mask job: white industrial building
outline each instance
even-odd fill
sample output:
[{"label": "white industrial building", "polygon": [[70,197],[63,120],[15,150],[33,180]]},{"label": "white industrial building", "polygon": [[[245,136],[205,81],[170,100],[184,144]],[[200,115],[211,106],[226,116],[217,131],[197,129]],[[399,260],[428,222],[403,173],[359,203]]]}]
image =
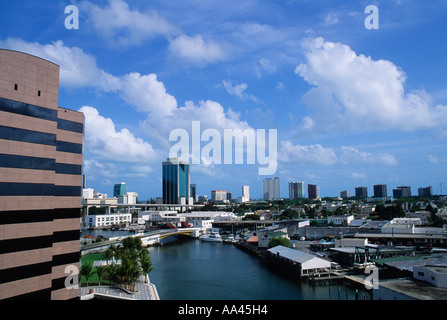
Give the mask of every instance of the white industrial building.
[{"label": "white industrial building", "polygon": [[181,222],[185,221],[185,217],[181,214],[176,211],[142,211],[138,213],[138,224],[146,224],[146,223],[150,226],[154,226],[159,224],[172,223],[177,226],[181,226]]},{"label": "white industrial building", "polygon": [[297,265],[300,271],[300,276],[308,275],[314,272],[318,272],[331,269],[331,262],[308,253],[294,249],[288,248],[280,245],[266,250],[273,255],[281,259],[285,259],[289,262]]},{"label": "white industrial building", "polygon": [[212,211],[193,211],[195,212],[185,213],[183,215],[186,219],[187,220],[208,220],[212,219],[215,221],[228,221],[237,220],[237,216],[233,213],[232,212]]},{"label": "white industrial building", "polygon": [[413,267],[413,277],[418,280],[425,281],[439,288],[447,288],[447,266],[434,266],[429,265],[425,266],[417,266]]},{"label": "white industrial building", "polygon": [[366,247],[368,244],[368,239],[366,238],[341,238],[335,240],[335,248],[350,247]]},{"label": "white industrial building", "polygon": [[93,215],[89,215],[85,217],[85,224],[90,228],[95,228],[106,227],[123,224],[129,224],[131,223],[132,215],[130,214],[118,213],[120,214],[113,214]]},{"label": "white industrial building", "polygon": [[344,216],[332,215],[334,216],[329,216],[327,219],[327,223],[329,224],[333,223],[332,224],[340,226],[350,226],[351,222],[352,221],[354,220],[354,216],[352,215],[342,215]]},{"label": "white industrial building", "polygon": [[184,213],[183,216],[187,222],[191,224],[195,227],[204,228],[212,228],[212,222],[217,221],[228,221],[237,220],[237,216],[236,216],[231,212],[209,211],[198,211],[196,212]]}]

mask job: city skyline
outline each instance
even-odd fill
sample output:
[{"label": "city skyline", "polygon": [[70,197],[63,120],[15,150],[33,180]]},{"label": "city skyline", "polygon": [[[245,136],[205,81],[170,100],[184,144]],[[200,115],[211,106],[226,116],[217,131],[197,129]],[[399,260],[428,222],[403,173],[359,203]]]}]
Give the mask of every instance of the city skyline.
[{"label": "city skyline", "polygon": [[[210,195],[211,190],[232,190],[234,199],[240,196],[241,186],[249,185],[251,198],[263,198],[262,182],[265,178],[280,177],[281,198],[288,198],[288,182],[301,181],[320,186],[320,197],[337,196],[344,190],[353,191],[360,186],[367,186],[372,196],[374,184],[388,184],[388,193],[400,186],[410,186],[413,194],[420,188],[432,186],[434,195],[447,191],[446,152],[447,95],[444,76],[447,63],[445,33],[442,27],[447,6],[445,2],[422,3],[411,1],[345,1],[341,3],[299,0],[282,3],[259,1],[210,2],[203,6],[194,1],[169,2],[157,0],[149,3],[133,0],[102,0],[59,2],[6,2],[1,6],[5,16],[0,23],[0,48],[26,52],[57,64],[61,68],[59,104],[85,114],[84,171],[87,177],[87,187],[113,195],[113,185],[125,180],[128,189],[138,193],[140,199],[162,197],[162,163],[176,141],[168,141],[171,130],[182,129],[190,133],[193,121],[200,121],[201,130],[214,129],[223,137],[225,129],[277,130],[277,171],[271,176],[258,175],[259,164],[210,164],[202,162],[190,165],[191,183],[197,186],[197,195]],[[366,29],[365,23],[369,15],[364,9],[371,4],[377,5],[380,21],[376,29]],[[69,4],[79,9],[79,25],[69,29],[70,14],[64,11]]]}]

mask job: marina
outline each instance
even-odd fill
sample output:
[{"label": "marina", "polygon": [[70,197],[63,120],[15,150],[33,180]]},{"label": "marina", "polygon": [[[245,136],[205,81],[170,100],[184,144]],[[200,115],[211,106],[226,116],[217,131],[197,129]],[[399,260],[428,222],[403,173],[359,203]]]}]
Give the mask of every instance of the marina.
[{"label": "marina", "polygon": [[[154,269],[150,274],[151,281],[156,288],[160,299],[165,300],[246,300],[320,300],[371,299],[371,292],[367,290],[361,290],[360,296],[354,282],[349,280],[345,276],[347,270],[317,270],[303,275],[297,274],[297,265],[276,261],[268,260],[264,251],[259,252],[248,246],[243,246],[241,242],[236,242],[231,234],[222,237],[215,233],[211,233],[203,237],[191,238],[193,237],[178,236],[159,245],[146,247],[150,254]],[[104,231],[105,235],[116,236],[118,231]],[[96,230],[95,235],[101,235],[102,231]]]},{"label": "marina", "polygon": [[253,254],[247,252],[239,247],[223,243],[210,243],[195,239],[185,239],[163,246],[148,247],[155,269],[151,273],[151,281],[156,284],[161,300],[322,300],[371,300],[371,293],[366,290],[359,290],[341,278],[336,281],[314,281],[296,276],[292,273],[287,273]]}]

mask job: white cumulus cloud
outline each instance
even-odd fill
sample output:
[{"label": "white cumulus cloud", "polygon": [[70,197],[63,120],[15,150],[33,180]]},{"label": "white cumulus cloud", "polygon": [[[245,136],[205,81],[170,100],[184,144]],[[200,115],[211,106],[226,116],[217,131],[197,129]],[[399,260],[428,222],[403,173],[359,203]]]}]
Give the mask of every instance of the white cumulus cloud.
[{"label": "white cumulus cloud", "polygon": [[128,129],[124,128],[117,131],[114,123],[112,119],[101,116],[96,108],[84,106],[78,110],[84,113],[85,119],[85,146],[92,155],[97,159],[116,162],[133,163],[147,163],[156,158],[156,155],[151,145],[140,138],[135,137]]},{"label": "white cumulus cloud", "polygon": [[344,164],[380,164],[389,166],[393,166],[398,164],[398,162],[394,156],[390,154],[386,153],[373,154],[373,153],[359,151],[359,150],[353,147],[349,146],[342,146],[341,149],[341,153],[339,157],[340,161]]},{"label": "white cumulus cloud", "polygon": [[392,155],[388,153],[378,153],[376,154],[362,151],[350,146],[343,146],[338,150],[325,147],[319,144],[309,145],[296,145],[289,141],[281,141],[279,152],[278,151],[279,160],[285,163],[313,164],[327,166],[334,165],[340,163],[344,165],[353,164],[379,165],[392,166],[397,165],[398,163],[397,159]]},{"label": "white cumulus cloud", "polygon": [[183,34],[170,40],[169,49],[174,56],[191,63],[199,66],[203,66],[217,61],[226,60],[227,56],[225,51],[222,45],[212,40],[204,40],[201,35],[191,36]]},{"label": "white cumulus cloud", "polygon": [[225,80],[222,82],[228,94],[239,97],[240,99],[244,100],[249,99],[255,102],[259,101],[256,97],[246,92],[248,86],[246,83],[242,83],[233,85],[231,81],[225,81]]},{"label": "white cumulus cloud", "polygon": [[424,91],[405,92],[406,73],[397,66],[388,60],[375,60],[362,54],[358,54],[345,44],[329,42],[321,38],[303,40],[306,61],[296,67],[295,72],[313,87],[303,97],[319,129],[336,132],[348,130],[353,131],[382,130],[392,129],[405,130],[412,130],[442,127],[447,119],[447,106],[432,106],[431,97]]},{"label": "white cumulus cloud", "polygon": [[301,164],[314,164],[327,166],[335,164],[337,161],[337,157],[334,151],[330,148],[326,148],[318,144],[306,146],[300,145],[295,145],[289,141],[280,141],[280,147],[278,152],[279,160],[283,162],[289,162]]},{"label": "white cumulus cloud", "polygon": [[141,12],[136,9],[132,10],[126,2],[122,0],[109,0],[107,6],[101,7],[88,1],[83,1],[79,9],[86,13],[88,20],[98,32],[103,37],[111,44],[122,45],[138,45],[147,40],[158,35],[167,36],[171,35],[177,32],[177,28],[162,17],[157,12],[153,10],[146,12]]},{"label": "white cumulus cloud", "polygon": [[155,74],[142,75],[138,73],[131,73],[120,78],[121,86],[121,97],[135,107],[139,111],[152,113],[153,116],[162,116],[171,114],[177,107],[177,103],[176,98],[166,92],[166,89],[163,83],[157,80],[157,75]]}]

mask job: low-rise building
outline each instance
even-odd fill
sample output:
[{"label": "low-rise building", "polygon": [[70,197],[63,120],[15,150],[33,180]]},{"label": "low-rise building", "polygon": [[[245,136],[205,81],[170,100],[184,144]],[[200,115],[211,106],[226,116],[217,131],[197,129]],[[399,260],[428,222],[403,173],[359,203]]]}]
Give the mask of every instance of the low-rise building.
[{"label": "low-rise building", "polygon": [[196,211],[198,212],[184,213],[183,215],[186,221],[191,224],[195,227],[201,228],[205,228],[209,229],[212,228],[212,223],[215,221],[228,221],[237,220],[237,218],[232,212],[210,211]]},{"label": "low-rise building", "polygon": [[415,234],[438,235],[445,235],[445,228],[439,227],[432,227],[417,225],[412,223],[408,224],[402,223],[395,223],[391,222],[384,225],[381,230],[383,234]]},{"label": "low-rise building", "polygon": [[119,213],[117,214],[91,215],[85,216],[85,224],[90,228],[94,228],[109,227],[122,224],[129,224],[131,223],[132,215],[130,214]]},{"label": "low-rise building", "polygon": [[151,227],[151,226],[164,225],[162,224],[172,223],[173,225],[180,226],[181,222],[185,221],[183,214],[180,214],[176,211],[143,211],[138,213],[138,224],[146,224]]},{"label": "low-rise building", "polygon": [[327,219],[327,223],[329,224],[333,223],[331,224],[342,226],[348,226],[350,225],[352,220],[354,220],[354,216],[352,215],[345,215],[341,216],[333,215],[334,216],[329,216]]},{"label": "low-rise building", "polygon": [[316,272],[331,269],[331,262],[327,260],[318,257],[312,254],[278,245],[278,246],[266,250],[271,254],[271,258],[278,260],[283,260],[290,264],[296,265],[298,269],[301,276],[309,275],[313,272]]},{"label": "low-rise building", "polygon": [[414,217],[407,217],[405,218],[395,218],[390,221],[390,224],[409,225],[409,224],[416,225],[422,225],[422,222],[420,218]]},{"label": "low-rise building", "polygon": [[368,239],[364,238],[341,238],[335,240],[335,248],[346,247],[364,247],[368,245]]},{"label": "low-rise building", "polygon": [[289,239],[288,235],[288,231],[286,227],[282,227],[272,226],[272,227],[260,230],[255,231],[251,234],[258,237],[258,247],[261,248],[268,248],[269,246],[270,241],[274,238],[279,237]]},{"label": "low-rise building", "polygon": [[122,204],[137,204],[138,197],[138,193],[134,192],[127,192],[127,193],[123,195],[119,195],[118,198],[117,203]]},{"label": "low-rise building", "polygon": [[212,211],[194,211],[192,212],[183,214],[187,221],[188,220],[193,220],[191,219],[200,220],[207,220],[212,219],[215,221],[228,221],[237,220],[237,216],[233,213],[232,212]]},{"label": "low-rise building", "polygon": [[415,266],[413,269],[413,277],[418,280],[425,281],[439,288],[447,288],[447,266],[428,265],[426,266]]},{"label": "low-rise building", "polygon": [[429,224],[430,212],[426,211],[418,211],[414,212],[407,212],[406,215],[407,218],[418,218],[421,220],[421,224],[424,225],[425,225]]},{"label": "low-rise building", "polygon": [[447,289],[435,287],[427,283],[420,281],[416,281],[412,279],[389,279],[387,280],[379,280],[379,288],[372,291],[374,300],[444,300],[447,294]]}]

